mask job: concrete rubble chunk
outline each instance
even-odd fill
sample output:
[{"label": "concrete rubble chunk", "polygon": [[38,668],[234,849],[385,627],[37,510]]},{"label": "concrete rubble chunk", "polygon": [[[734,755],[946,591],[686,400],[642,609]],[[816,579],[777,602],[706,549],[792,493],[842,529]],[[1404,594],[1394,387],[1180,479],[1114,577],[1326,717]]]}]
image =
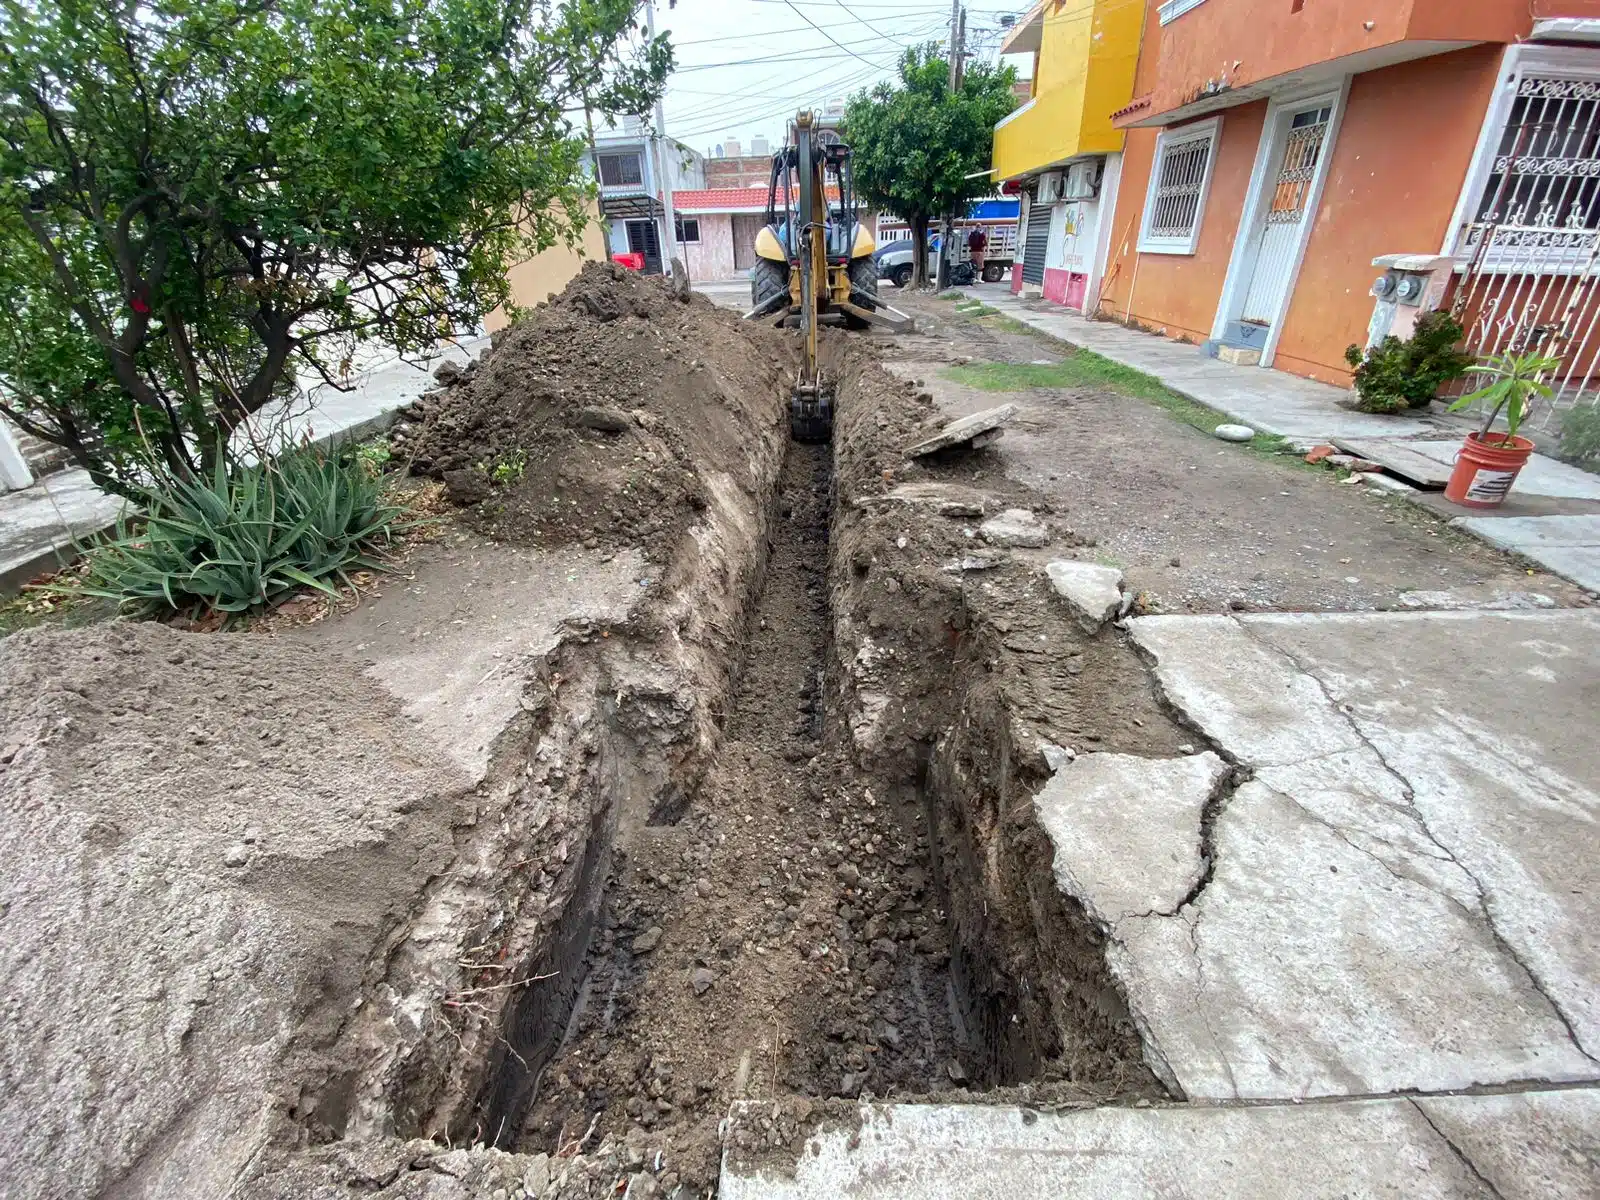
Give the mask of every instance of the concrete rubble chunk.
[{"label": "concrete rubble chunk", "polygon": [[1109,928],[1127,916],[1174,912],[1202,877],[1202,819],[1205,806],[1230,777],[1230,767],[1210,751],[1194,756],[1166,759],[1110,753],[1087,754],[1062,767],[1034,798],[1038,819],[1054,846],[1054,872],[1059,889],[1082,902],[1090,915]]},{"label": "concrete rubble chunk", "polygon": [[1123,573],[1116,568],[1095,563],[1059,560],[1047,564],[1045,570],[1057,595],[1065,600],[1079,622],[1089,634],[1097,632],[1105,623],[1119,615],[1123,602]]},{"label": "concrete rubble chunk", "polygon": [[918,458],[967,443],[972,443],[981,436],[997,431],[1014,417],[1018,411],[1016,405],[1008,403],[995,408],[963,417],[948,423],[936,434],[907,448],[906,455],[912,458]]},{"label": "concrete rubble chunk", "polygon": [[1128,1200],[1153,1196],[1228,1197],[1237,1200],[1325,1200],[1332,1196],[1402,1196],[1410,1200],[1475,1200],[1487,1196],[1486,1179],[1505,1200],[1527,1200],[1594,1195],[1597,1187],[1595,1157],[1572,1149],[1586,1144],[1600,1110],[1593,1091],[1541,1091],[1524,1096],[1462,1096],[1438,1100],[1366,1099],[1314,1105],[1105,1107],[1046,1113],[1008,1105],[860,1105],[857,1119],[815,1132],[795,1161],[739,1152],[739,1138],[750,1138],[772,1106],[747,1102],[734,1106],[718,1195],[724,1200],[1011,1200],[1044,1196],[1056,1200]]},{"label": "concrete rubble chunk", "polygon": [[1005,510],[981,524],[978,530],[979,536],[991,545],[1010,547],[1039,548],[1049,544],[1050,532],[1030,509],[1013,508]]}]

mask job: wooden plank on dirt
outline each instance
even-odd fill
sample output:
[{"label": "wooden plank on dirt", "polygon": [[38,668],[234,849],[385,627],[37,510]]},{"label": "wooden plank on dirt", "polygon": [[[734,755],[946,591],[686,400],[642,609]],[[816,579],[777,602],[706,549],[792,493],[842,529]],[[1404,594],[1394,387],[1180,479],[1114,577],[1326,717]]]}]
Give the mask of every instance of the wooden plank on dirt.
[{"label": "wooden plank on dirt", "polygon": [[1388,439],[1334,439],[1334,444],[1341,450],[1380,465],[1387,471],[1422,489],[1439,490],[1446,486],[1452,470],[1451,466],[1409,448],[1404,441]]}]

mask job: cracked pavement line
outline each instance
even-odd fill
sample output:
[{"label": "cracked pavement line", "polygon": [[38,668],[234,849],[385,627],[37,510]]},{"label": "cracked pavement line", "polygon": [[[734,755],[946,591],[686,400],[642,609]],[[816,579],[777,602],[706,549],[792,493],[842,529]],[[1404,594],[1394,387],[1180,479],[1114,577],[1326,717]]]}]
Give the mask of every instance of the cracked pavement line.
[{"label": "cracked pavement line", "polygon": [[[1254,627],[1254,623],[1232,618],[1234,624],[1252,643],[1282,658],[1316,685],[1333,711],[1337,713],[1357,739],[1371,752],[1381,766],[1401,787],[1406,804],[1424,835],[1471,881],[1478,897],[1478,914],[1498,949],[1520,969],[1535,992],[1541,997],[1564,1028],[1573,1047],[1587,1060],[1600,1066],[1600,1060],[1584,1046],[1569,1015],[1550,993],[1545,982],[1507,938],[1494,917],[1487,887],[1467,865],[1461,862],[1454,850],[1439,838],[1416,803],[1416,789],[1410,780],[1388,760],[1347,704],[1339,702],[1326,681],[1292,652],[1273,641]],[[1305,810],[1293,797],[1286,797],[1298,807]]]}]

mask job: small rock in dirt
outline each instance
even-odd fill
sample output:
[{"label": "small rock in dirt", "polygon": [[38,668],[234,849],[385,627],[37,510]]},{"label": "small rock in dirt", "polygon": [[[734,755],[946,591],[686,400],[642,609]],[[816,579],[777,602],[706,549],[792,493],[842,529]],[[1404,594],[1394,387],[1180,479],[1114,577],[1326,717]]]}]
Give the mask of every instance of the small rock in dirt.
[{"label": "small rock in dirt", "polygon": [[917,458],[974,441],[979,436],[998,429],[1016,415],[1017,405],[1005,404],[993,409],[970,415],[948,423],[936,434],[907,448],[905,452],[908,457]]},{"label": "small rock in dirt", "polygon": [[225,866],[233,868],[241,867],[247,864],[249,860],[249,850],[244,844],[240,843],[231,846],[224,852],[223,861]]},{"label": "small rock in dirt", "polygon": [[549,1155],[541,1153],[533,1156],[523,1175],[523,1187],[531,1197],[540,1197],[549,1186],[550,1178]]},{"label": "small rock in dirt", "polygon": [[467,506],[478,503],[489,496],[492,490],[487,474],[474,468],[445,471],[443,477],[447,497],[454,503],[460,506]]},{"label": "small rock in dirt", "polygon": [[1178,746],[1179,753],[1186,755],[1193,755],[1196,751],[1195,745],[1188,743],[1183,743]]},{"label": "small rock in dirt", "polygon": [[1169,565],[1174,568],[1181,567],[1181,561],[1179,557],[1175,556],[1169,560]]},{"label": "small rock in dirt", "polygon": [[632,423],[628,414],[616,409],[601,407],[583,407],[575,413],[575,422],[581,427],[608,433],[619,433],[627,431]]},{"label": "small rock in dirt", "polygon": [[2,749],[0,749],[0,764],[10,764],[21,749],[21,745],[12,743],[14,744],[8,744]]},{"label": "small rock in dirt", "polygon": [[965,1082],[968,1077],[966,1072],[961,1063],[954,1059],[950,1059],[946,1065],[946,1072],[952,1081],[959,1084]]},{"label": "small rock in dirt", "polygon": [[1039,548],[1047,545],[1050,539],[1050,533],[1031,509],[1014,508],[1005,510],[982,524],[978,531],[983,540],[992,545],[1012,547]]},{"label": "small rock in dirt", "polygon": [[981,518],[984,514],[984,505],[980,503],[961,501],[945,501],[938,504],[937,511],[940,516],[952,518]]},{"label": "small rock in dirt", "polygon": [[690,978],[690,984],[696,995],[703,995],[715,983],[715,973],[708,968],[702,966],[693,971]]},{"label": "small rock in dirt", "polygon": [[713,890],[713,886],[710,880],[705,878],[700,878],[696,883],[695,887],[699,896],[703,898],[709,898]]},{"label": "small rock in dirt", "polygon": [[942,570],[952,573],[974,571],[988,570],[998,566],[1004,561],[1004,556],[998,553],[980,551],[949,562],[943,565]]},{"label": "small rock in dirt", "polygon": [[1241,443],[1250,441],[1255,435],[1254,429],[1246,425],[1231,423],[1224,423],[1218,425],[1214,430],[1214,435],[1220,439],[1225,441]]},{"label": "small rock in dirt", "polygon": [[1049,741],[1040,741],[1039,749],[1050,771],[1054,772],[1071,763],[1076,757],[1076,752],[1069,747],[1065,747]]},{"label": "small rock in dirt", "polygon": [[463,374],[462,367],[453,360],[446,359],[435,368],[432,376],[439,382],[448,384]]},{"label": "small rock in dirt", "polygon": [[660,942],[663,935],[662,929],[658,926],[652,926],[633,939],[632,947],[635,953],[644,954],[654,950]]},{"label": "small rock in dirt", "polygon": [[1084,630],[1092,634],[1117,615],[1123,603],[1121,570],[1099,564],[1062,560],[1047,563],[1046,572],[1056,593],[1064,599]]},{"label": "small rock in dirt", "polygon": [[860,871],[853,863],[844,863],[838,869],[838,876],[843,882],[851,887],[860,882]]}]

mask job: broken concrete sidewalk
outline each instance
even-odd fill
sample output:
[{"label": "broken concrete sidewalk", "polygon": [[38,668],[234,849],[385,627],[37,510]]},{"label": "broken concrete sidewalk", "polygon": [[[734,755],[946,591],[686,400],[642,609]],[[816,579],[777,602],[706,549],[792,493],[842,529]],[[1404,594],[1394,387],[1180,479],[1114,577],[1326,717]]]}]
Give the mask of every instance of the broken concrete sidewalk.
[{"label": "broken concrete sidewalk", "polygon": [[1408,1200],[1545,1200],[1595,1195],[1600,1180],[1596,1159],[1575,1147],[1591,1146],[1600,1118],[1600,1091],[1533,1091],[1517,1094],[1351,1100],[1318,1105],[1115,1107],[1045,1112],[1005,1105],[861,1105],[855,1119],[813,1135],[796,1165],[742,1156],[740,1141],[755,1140],[771,1104],[743,1103],[732,1114],[719,1194],[722,1200],[1146,1200],[1151,1197],[1225,1197],[1237,1200],[1331,1200],[1335,1197],[1405,1196]]},{"label": "broken concrete sidewalk", "polygon": [[1123,573],[1116,568],[1094,563],[1061,560],[1048,563],[1045,570],[1055,592],[1065,601],[1082,627],[1090,634],[1097,632],[1105,623],[1121,614],[1125,600],[1123,592]]},{"label": "broken concrete sidewalk", "polygon": [[905,452],[907,457],[918,458],[967,443],[973,448],[979,448],[997,439],[1002,433],[1001,427],[1015,416],[1018,410],[1016,405],[1008,403],[992,409],[962,417],[947,424],[936,434],[907,448]]},{"label": "broken concrete sidewalk", "polygon": [[[1178,711],[1254,777],[1221,802],[1211,825],[1212,878],[1181,911],[1128,916],[1109,922],[1109,958],[1144,1037],[1147,1060],[1168,1085],[1195,1100],[1288,1099],[1411,1090],[1430,1092],[1494,1083],[1600,1080],[1600,867],[1592,852],[1600,764],[1590,735],[1600,666],[1600,614],[1577,612],[1150,617],[1133,621],[1133,639],[1154,661],[1159,686]],[[1127,779],[1118,805],[1128,836],[1168,819],[1141,777]],[[1072,875],[1086,852],[1076,841],[1056,843]],[[1174,852],[1200,853],[1186,828],[1171,828]],[[1485,687],[1484,663],[1495,663],[1492,687]]]}]

